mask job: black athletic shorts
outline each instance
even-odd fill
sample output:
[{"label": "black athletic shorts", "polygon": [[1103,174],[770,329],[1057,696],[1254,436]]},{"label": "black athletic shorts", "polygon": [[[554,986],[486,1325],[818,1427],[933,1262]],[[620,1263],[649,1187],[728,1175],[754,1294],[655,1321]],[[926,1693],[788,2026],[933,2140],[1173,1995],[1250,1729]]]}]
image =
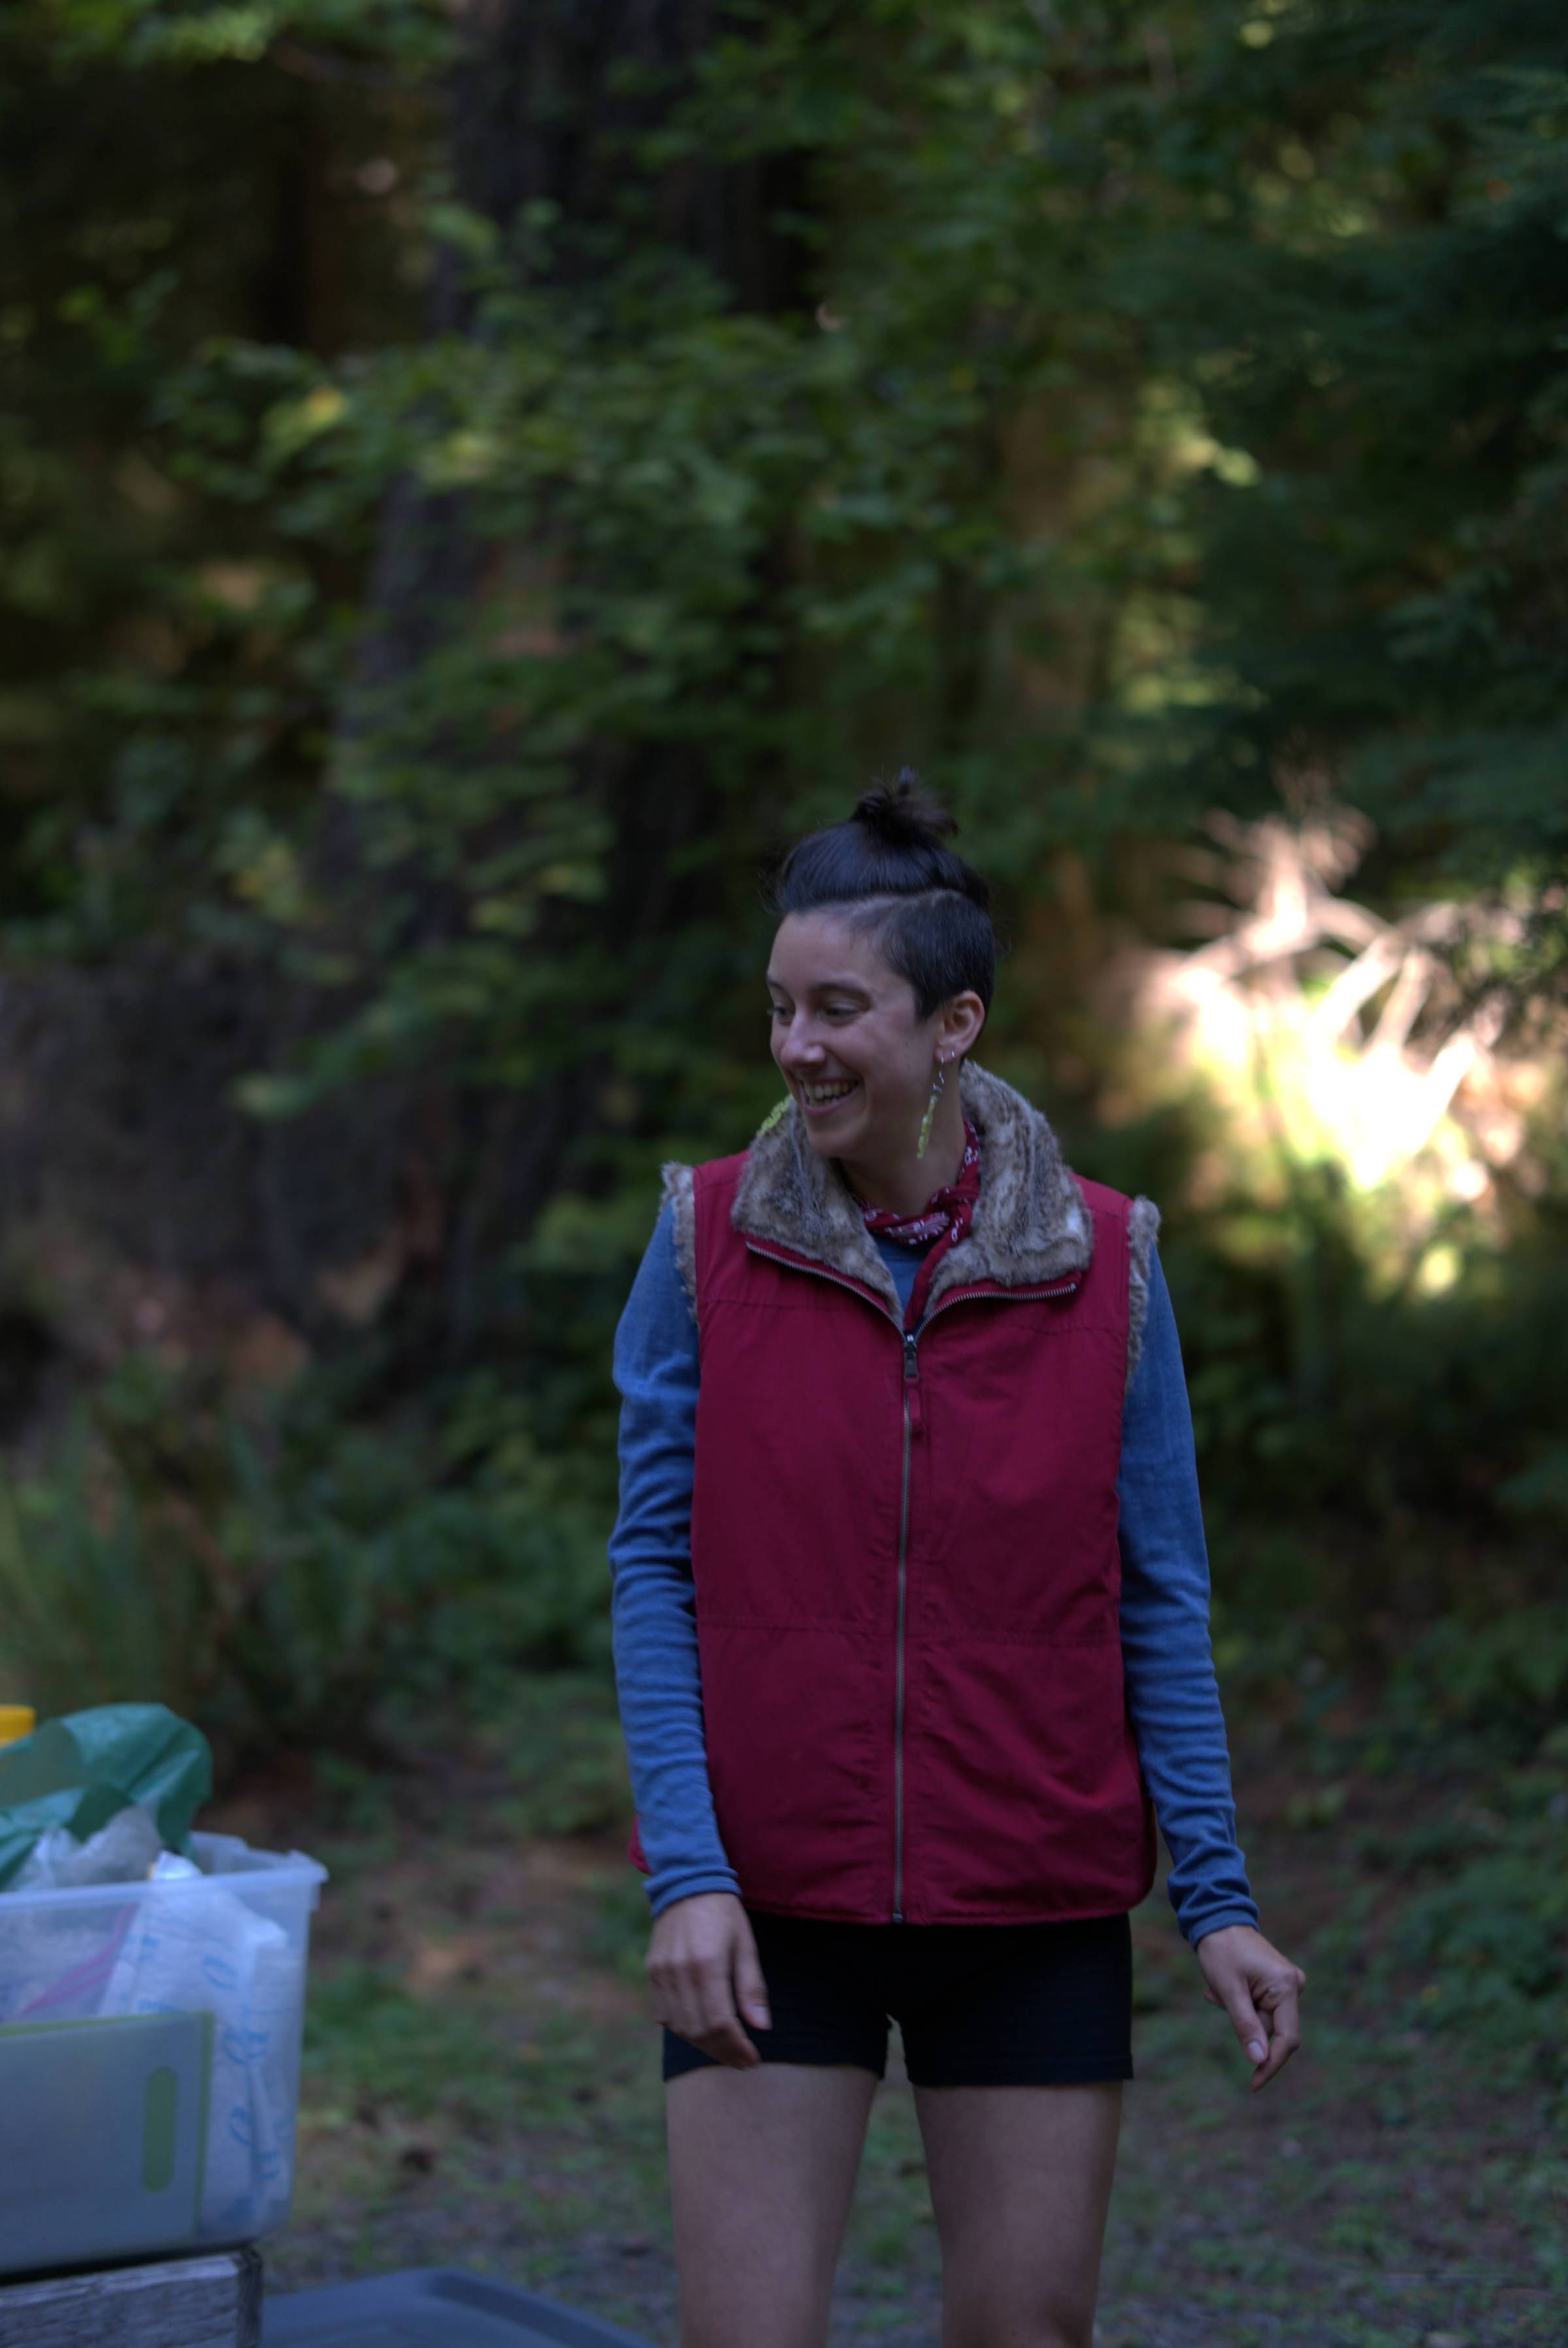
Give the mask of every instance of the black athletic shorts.
[{"label": "black athletic shorts", "polygon": [[[1080,1921],[1009,1924],[875,1924],[818,1920],[757,1910],[747,1906],[769,1998],[771,2029],[743,2023],[764,2061],[857,2065],[885,2076],[890,2018],[900,2024],[907,2075],[915,2085],[1044,2085],[1131,2079],[1132,1956],[1127,1913]],[[664,2080],[717,2060],[664,2027]]]}]

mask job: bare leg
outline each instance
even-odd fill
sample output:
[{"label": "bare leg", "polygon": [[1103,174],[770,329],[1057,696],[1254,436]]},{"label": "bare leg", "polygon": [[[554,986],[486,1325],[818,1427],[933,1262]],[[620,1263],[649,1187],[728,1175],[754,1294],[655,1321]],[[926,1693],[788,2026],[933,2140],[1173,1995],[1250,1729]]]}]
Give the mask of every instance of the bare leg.
[{"label": "bare leg", "polygon": [[1051,2086],[918,2087],[914,2089],[943,2260],[944,2305],[943,2348],[1090,2348],[1121,2115],[1120,2082]]},{"label": "bare leg", "polygon": [[825,2348],[835,2271],[877,2084],[873,2073],[857,2065],[765,2063],[748,2068],[708,2067],[682,2074],[666,2084],[667,2141],[680,2298],[682,2348]]}]

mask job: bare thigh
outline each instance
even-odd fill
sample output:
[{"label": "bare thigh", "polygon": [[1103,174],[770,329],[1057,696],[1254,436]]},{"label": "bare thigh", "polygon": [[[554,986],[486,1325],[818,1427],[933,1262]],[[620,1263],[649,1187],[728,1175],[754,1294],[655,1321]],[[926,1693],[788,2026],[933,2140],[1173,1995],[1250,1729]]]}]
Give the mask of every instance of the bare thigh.
[{"label": "bare thigh", "polygon": [[823,2348],[827,2337],[833,2282],[878,2081],[859,2065],[764,2063],[742,2070],[719,2065],[683,2073],[666,2083],[666,2127],[683,2348]]},{"label": "bare thigh", "polygon": [[1052,2086],[917,2087],[914,2089],[943,2262],[943,2348],[1089,2348],[1121,2117],[1121,2082]]}]

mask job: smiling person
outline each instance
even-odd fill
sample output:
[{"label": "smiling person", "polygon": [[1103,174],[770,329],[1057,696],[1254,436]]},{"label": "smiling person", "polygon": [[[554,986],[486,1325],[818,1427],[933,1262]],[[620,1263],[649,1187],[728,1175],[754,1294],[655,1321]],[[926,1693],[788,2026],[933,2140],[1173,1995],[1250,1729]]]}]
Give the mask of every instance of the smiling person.
[{"label": "smiling person", "polygon": [[616,1334],[622,1489],[611,1551],[615,1668],[653,1929],[646,1966],[661,2053],[683,2348],[820,2348],[869,2113],[897,2019],[921,2129],[941,2254],[948,2348],[1088,2348],[1131,2045],[1131,1910],[1154,1882],[1157,1819],[1173,1858],[1168,1891],[1213,2002],[1225,2008],[1259,2089],[1296,2050],[1303,1973],[1263,1937],[1235,1837],[1226,1744],[1209,1643],[1207,1565],[1180,1345],[1155,1248],[1157,1210],[1069,1170],[1045,1117],[972,1057],[991,1004],[996,958],[988,885],[947,843],[956,827],[907,772],[789,850],[774,875],[766,1018],[787,1097],[738,1155],[665,1171],[665,1200]]}]

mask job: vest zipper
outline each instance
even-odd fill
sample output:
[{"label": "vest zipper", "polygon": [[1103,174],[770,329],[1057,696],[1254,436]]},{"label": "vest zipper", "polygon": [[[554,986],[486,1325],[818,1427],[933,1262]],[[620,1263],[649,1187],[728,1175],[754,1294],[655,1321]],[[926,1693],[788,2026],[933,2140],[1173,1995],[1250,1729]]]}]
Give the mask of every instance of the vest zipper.
[{"label": "vest zipper", "polygon": [[897,1561],[897,1597],[896,1667],[895,1779],[896,1838],[893,1922],[902,1921],[904,1801],[905,1634],[907,1595],[907,1567],[912,1428],[911,1387],[917,1385],[918,1372],[916,1334],[907,1331],[904,1334],[903,1437],[900,1519]]}]

